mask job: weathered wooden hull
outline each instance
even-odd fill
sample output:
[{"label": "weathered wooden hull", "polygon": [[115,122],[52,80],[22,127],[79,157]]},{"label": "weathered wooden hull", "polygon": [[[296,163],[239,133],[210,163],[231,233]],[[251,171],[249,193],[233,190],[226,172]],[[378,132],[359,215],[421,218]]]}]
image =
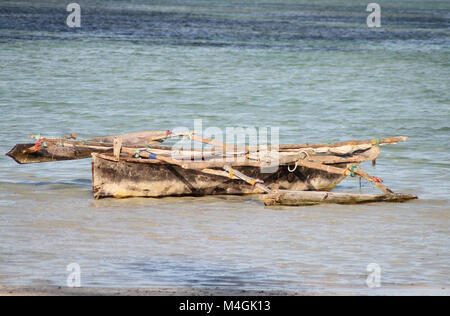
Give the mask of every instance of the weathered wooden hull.
[{"label": "weathered wooden hull", "polygon": [[[185,169],[180,166],[161,163],[150,160],[127,158],[122,158],[117,162],[113,156],[93,153],[92,172],[93,191],[96,199],[111,197],[119,198],[132,197],[196,196],[231,194],[236,195],[264,193],[259,189],[243,181],[205,173],[200,170]],[[263,180],[265,185],[272,189],[299,190],[315,190],[328,191],[338,184],[345,176],[307,168],[299,167],[292,173],[288,171],[287,166],[281,166],[277,172],[270,174],[262,174],[259,167],[247,167],[234,168],[250,177]],[[339,164],[338,167],[345,168],[347,164]]]}]

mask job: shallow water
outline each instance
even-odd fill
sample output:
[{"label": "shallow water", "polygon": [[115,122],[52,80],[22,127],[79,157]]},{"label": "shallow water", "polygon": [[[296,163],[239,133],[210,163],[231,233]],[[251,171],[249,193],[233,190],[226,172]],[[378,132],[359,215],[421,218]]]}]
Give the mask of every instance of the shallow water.
[{"label": "shallow water", "polygon": [[[186,1],[181,5],[168,1],[150,5],[139,2],[79,2],[82,8],[82,28],[75,30],[65,27],[66,9],[54,0],[35,3],[1,1],[0,11],[0,152],[7,152],[16,142],[27,142],[27,135],[35,133],[58,136],[75,132],[84,137],[185,126],[193,129],[193,119],[203,118],[203,126],[235,126],[280,127],[281,143],[326,142],[403,135],[411,137],[407,143],[384,147],[375,169],[366,165],[367,171],[382,178],[395,191],[418,194],[421,200],[403,204],[375,204],[360,206],[330,206],[266,208],[251,197],[224,197],[106,200],[96,201],[91,197],[90,160],[21,166],[4,156],[0,160],[0,284],[19,285],[41,284],[66,285],[66,266],[74,261],[82,267],[82,286],[141,287],[167,286],[254,289],[281,289],[313,293],[391,294],[449,288],[450,236],[450,180],[449,3],[442,1],[382,1],[382,29],[366,28],[364,1],[316,1],[312,4],[284,0],[275,3],[259,2]],[[366,285],[368,263],[378,263],[381,268],[381,288],[369,289]],[[337,187],[337,191],[359,190],[359,181],[350,178]],[[364,192],[375,192],[369,184],[363,183]]]}]

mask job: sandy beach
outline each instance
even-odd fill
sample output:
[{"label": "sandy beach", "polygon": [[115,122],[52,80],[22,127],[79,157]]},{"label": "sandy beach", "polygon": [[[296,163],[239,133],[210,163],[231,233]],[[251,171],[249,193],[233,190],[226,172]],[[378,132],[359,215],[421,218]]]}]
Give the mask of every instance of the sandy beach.
[{"label": "sandy beach", "polygon": [[0,296],[302,296],[306,295],[297,292],[281,291],[255,291],[235,290],[213,289],[164,288],[123,288],[119,289],[115,288],[75,288],[51,286],[0,286]]},{"label": "sandy beach", "polygon": [[[74,288],[55,286],[4,286],[0,285],[0,296],[195,296],[240,296],[244,297],[259,296],[263,297],[278,296],[350,296],[359,295],[357,291],[353,292],[350,290],[347,292],[338,294],[338,288],[330,288],[329,292],[270,291],[262,290],[244,290],[207,288],[203,289],[189,288],[112,288],[86,287]],[[367,292],[366,295],[371,296],[450,296],[450,288],[445,286],[434,286],[411,285],[407,286],[396,286],[383,289],[374,289],[373,292]]]}]

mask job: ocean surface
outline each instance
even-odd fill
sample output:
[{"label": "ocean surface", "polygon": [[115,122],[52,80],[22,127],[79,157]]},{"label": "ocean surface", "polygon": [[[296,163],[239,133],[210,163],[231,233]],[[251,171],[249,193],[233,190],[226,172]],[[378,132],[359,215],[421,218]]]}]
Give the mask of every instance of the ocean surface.
[{"label": "ocean surface", "polygon": [[[16,143],[30,142],[28,134],[59,136],[75,133],[84,138],[146,130],[165,130],[183,126],[193,128],[194,119],[203,119],[203,127],[280,127],[280,143],[328,142],[391,136],[409,136],[409,142],[384,146],[376,167],[364,166],[368,172],[382,178],[394,191],[419,195],[419,200],[401,204],[267,208],[252,197],[224,197],[104,200],[94,200],[91,189],[90,159],[20,166],[6,156],[0,156],[0,285],[66,285],[69,263],[77,263],[81,268],[81,286],[93,287],[179,287],[257,290],[281,290],[325,294],[450,294],[450,1],[381,1],[381,28],[367,28],[367,1],[290,1],[221,1],[81,1],[81,28],[68,28],[66,2],[46,1],[0,1],[0,153],[7,153]],[[369,183],[348,179],[338,186],[336,191],[376,192]],[[369,263],[377,263],[381,269],[381,287],[369,288],[366,283]]]}]

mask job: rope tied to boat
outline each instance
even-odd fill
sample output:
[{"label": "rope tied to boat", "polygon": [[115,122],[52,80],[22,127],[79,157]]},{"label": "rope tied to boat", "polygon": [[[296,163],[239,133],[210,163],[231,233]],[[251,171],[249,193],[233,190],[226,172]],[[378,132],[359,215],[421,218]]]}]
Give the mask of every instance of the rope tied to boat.
[{"label": "rope tied to boat", "polygon": [[327,153],[330,154],[331,154],[331,149],[333,148],[333,144],[330,142],[328,143],[329,147],[327,149]]},{"label": "rope tied to boat", "polygon": [[354,166],[349,169],[350,173],[351,178],[352,177],[355,177],[355,169],[359,167],[358,166]]},{"label": "rope tied to boat", "polygon": [[348,175],[347,172],[350,172],[350,176],[353,177],[355,177],[355,169],[356,169],[359,167],[355,165],[356,166],[350,166],[352,167],[348,166],[344,171],[343,173],[346,177]]},{"label": "rope tied to boat", "polygon": [[377,177],[373,176],[372,179],[373,182],[378,183],[382,183],[383,182],[382,179],[381,179]]},{"label": "rope tied to boat", "polygon": [[288,170],[288,171],[292,173],[293,171],[294,173],[298,166],[298,162],[300,161],[296,161],[295,165],[293,169],[291,169],[289,165],[287,166]]},{"label": "rope tied to boat", "polygon": [[39,149],[39,145],[44,143],[44,140],[41,138],[37,140],[35,144],[34,151],[35,152],[37,152]]},{"label": "rope tied to boat", "polygon": [[39,145],[43,144],[41,145],[45,148],[49,147],[47,145],[47,143],[43,137],[39,134],[37,135],[33,135],[32,138],[34,138],[36,141],[34,149],[34,152],[37,152],[39,149]]},{"label": "rope tied to boat", "polygon": [[295,165],[293,169],[291,169],[289,165],[287,167],[289,172],[293,173],[294,172],[295,172],[298,166],[298,163],[302,160],[307,159],[305,158],[309,157],[310,153],[306,151],[302,151],[298,154],[300,155],[303,154],[303,157],[299,157],[299,158],[295,163]]}]

